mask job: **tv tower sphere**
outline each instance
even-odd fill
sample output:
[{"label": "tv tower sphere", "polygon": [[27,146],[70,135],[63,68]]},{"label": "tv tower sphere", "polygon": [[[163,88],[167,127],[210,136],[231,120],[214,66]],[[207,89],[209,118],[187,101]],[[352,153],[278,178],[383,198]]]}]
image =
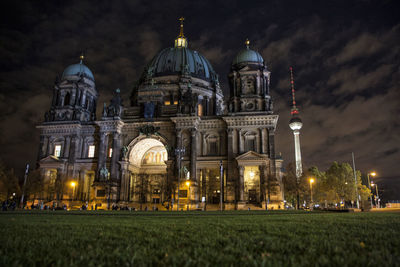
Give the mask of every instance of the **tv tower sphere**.
[{"label": "tv tower sphere", "polygon": [[303,124],[302,123],[301,119],[298,117],[292,117],[290,121],[289,122],[289,127],[294,131],[299,130],[301,129]]}]

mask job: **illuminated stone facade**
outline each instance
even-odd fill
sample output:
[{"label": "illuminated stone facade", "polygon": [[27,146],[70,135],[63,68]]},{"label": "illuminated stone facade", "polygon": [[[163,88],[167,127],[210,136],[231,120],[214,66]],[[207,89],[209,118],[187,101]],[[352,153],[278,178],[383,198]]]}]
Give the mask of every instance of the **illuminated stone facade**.
[{"label": "illuminated stone facade", "polygon": [[[198,52],[190,50],[182,29],[174,47],[165,49],[155,56],[143,73],[130,98],[130,105],[124,105],[117,88],[109,105],[104,104],[100,119],[95,119],[98,93],[95,87],[94,76],[82,61],[67,68],[55,86],[52,105],[42,124],[37,127],[41,130],[38,162],[46,183],[42,199],[49,202],[55,201],[78,206],[87,202],[89,206],[96,205],[103,209],[113,206],[154,209],[177,208],[179,187],[179,209],[219,209],[221,187],[221,164],[223,168],[223,200],[225,209],[252,209],[283,208],[281,169],[282,160],[275,156],[274,137],[278,116],[274,114],[269,90],[270,74],[260,54],[250,49],[249,44],[234,58],[229,76],[230,98],[225,100],[216,74],[207,59]],[[94,147],[94,156],[89,155]]]}]

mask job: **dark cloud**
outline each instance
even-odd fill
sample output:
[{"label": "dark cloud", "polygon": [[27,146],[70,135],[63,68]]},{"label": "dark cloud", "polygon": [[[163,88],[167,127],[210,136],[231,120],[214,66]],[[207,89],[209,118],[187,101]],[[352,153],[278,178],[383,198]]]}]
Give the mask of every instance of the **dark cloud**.
[{"label": "dark cloud", "polygon": [[15,168],[22,169],[26,162],[35,163],[39,136],[34,126],[41,122],[45,111],[49,108],[55,78],[69,65],[77,63],[81,52],[85,53],[85,64],[93,71],[100,96],[98,110],[101,111],[101,103],[109,101],[113,90],[121,88],[126,106],[134,83],[142,73],[144,68],[160,49],[172,46],[179,29],[177,18],[186,16],[185,31],[191,48],[205,55],[218,73],[225,93],[229,92],[226,78],[232,61],[237,52],[244,48],[244,39],[250,38],[251,47],[262,54],[272,74],[271,92],[275,100],[275,112],[280,115],[276,139],[277,143],[276,151],[281,151],[286,163],[293,161],[293,135],[287,124],[290,118],[290,101],[289,66],[294,66],[298,101],[304,125],[301,134],[302,151],[305,165],[316,165],[324,169],[334,160],[351,162],[351,152],[355,152],[357,168],[365,172],[375,168],[381,175],[392,176],[400,175],[396,165],[400,156],[400,124],[397,117],[400,112],[399,74],[400,50],[400,23],[394,1],[355,1],[354,5],[346,2],[274,1],[259,1],[250,3],[238,1],[95,1],[39,2],[19,1],[15,3],[2,1],[0,21],[0,142],[2,149],[2,158]]}]

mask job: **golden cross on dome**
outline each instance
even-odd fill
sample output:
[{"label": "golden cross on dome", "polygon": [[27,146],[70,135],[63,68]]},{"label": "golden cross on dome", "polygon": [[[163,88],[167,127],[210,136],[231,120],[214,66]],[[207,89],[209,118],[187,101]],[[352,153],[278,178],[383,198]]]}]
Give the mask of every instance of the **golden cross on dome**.
[{"label": "golden cross on dome", "polygon": [[180,24],[180,32],[179,37],[184,37],[183,30],[183,24],[185,19],[186,18],[183,17],[179,18]]},{"label": "golden cross on dome", "polygon": [[187,41],[184,35],[183,30],[183,23],[185,19],[186,18],[183,17],[179,18],[180,24],[180,31],[179,35],[175,41],[175,47],[184,48],[188,47],[187,46]]}]

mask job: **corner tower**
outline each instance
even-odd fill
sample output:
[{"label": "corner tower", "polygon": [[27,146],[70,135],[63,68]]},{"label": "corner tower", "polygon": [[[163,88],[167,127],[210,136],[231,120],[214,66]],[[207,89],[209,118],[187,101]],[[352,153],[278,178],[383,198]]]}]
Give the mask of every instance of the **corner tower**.
[{"label": "corner tower", "polygon": [[270,74],[262,57],[259,53],[251,49],[250,48],[250,41],[247,39],[245,43],[246,48],[239,52],[232,62],[231,70],[228,76],[230,87],[230,96],[229,113],[244,113],[253,112],[272,113],[273,108],[271,98],[269,94]]},{"label": "corner tower", "polygon": [[289,123],[289,126],[293,132],[294,136],[295,150],[295,158],[296,174],[297,182],[299,182],[299,179],[303,172],[302,169],[301,153],[300,146],[300,140],[299,138],[300,134],[300,130],[302,127],[302,121],[299,116],[299,112],[297,106],[296,108],[295,95],[294,83],[293,74],[293,70],[291,66],[290,69],[291,79],[292,101],[292,106],[291,113],[292,117]]},{"label": "corner tower", "polygon": [[98,94],[96,88],[93,74],[87,66],[83,64],[84,55],[81,55],[79,63],[68,66],[62,73],[61,79],[57,79],[55,83],[51,108],[45,115],[45,122],[64,121],[76,121],[83,122],[94,121],[96,118],[96,107]]}]

